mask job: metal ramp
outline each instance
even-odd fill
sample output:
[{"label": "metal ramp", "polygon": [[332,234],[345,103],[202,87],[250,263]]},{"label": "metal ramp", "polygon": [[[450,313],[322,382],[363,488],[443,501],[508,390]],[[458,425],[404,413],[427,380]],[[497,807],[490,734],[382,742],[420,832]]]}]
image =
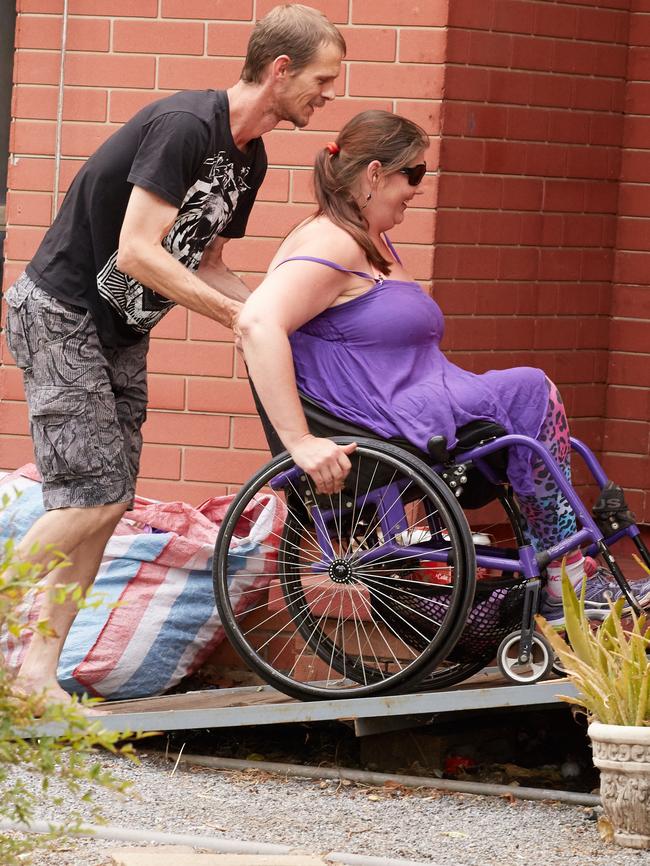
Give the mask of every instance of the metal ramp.
[{"label": "metal ramp", "polygon": [[163,731],[294,723],[330,720],[354,720],[357,734],[364,735],[378,729],[406,727],[412,717],[433,717],[443,713],[506,707],[518,708],[558,704],[558,695],[575,695],[575,690],[565,679],[555,678],[531,685],[516,685],[509,683],[495,669],[487,669],[460,685],[448,690],[380,697],[354,698],[304,702],[296,701],[267,686],[212,689],[149,698],[102,703],[101,710],[107,714],[102,720],[103,727],[114,730]]}]

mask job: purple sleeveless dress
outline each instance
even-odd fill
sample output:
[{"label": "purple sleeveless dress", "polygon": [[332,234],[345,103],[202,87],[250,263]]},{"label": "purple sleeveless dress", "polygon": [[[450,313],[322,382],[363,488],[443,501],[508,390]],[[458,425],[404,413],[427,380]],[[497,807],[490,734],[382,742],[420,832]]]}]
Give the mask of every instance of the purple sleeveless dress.
[{"label": "purple sleeveless dress", "polygon": [[[509,432],[537,436],[546,412],[549,392],[544,371],[529,367],[494,370],[478,375],[462,369],[447,359],[439,347],[445,327],[440,306],[414,282],[375,278],[363,272],[351,271],[327,260],[304,256],[284,260],[308,260],[374,281],[368,292],[340,305],[330,307],[290,335],[298,389],[334,415],[376,432],[381,438],[402,437],[426,452],[431,435],[445,435],[450,448],[456,444],[456,430],[471,421],[484,418],[500,424]],[[511,449],[507,473],[516,493],[533,494],[529,449]]]}]

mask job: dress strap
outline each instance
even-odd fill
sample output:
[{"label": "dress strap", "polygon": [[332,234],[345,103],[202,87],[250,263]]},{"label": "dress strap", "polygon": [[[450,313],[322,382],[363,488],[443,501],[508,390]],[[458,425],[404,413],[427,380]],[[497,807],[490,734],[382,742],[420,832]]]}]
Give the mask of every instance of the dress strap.
[{"label": "dress strap", "polygon": [[402,264],[401,260],[398,254],[389,237],[384,233],[384,239],[387,245],[387,246],[394,258],[397,263]]},{"label": "dress strap", "polygon": [[276,268],[287,262],[294,261],[308,261],[318,263],[344,273],[353,274],[362,278],[370,280],[376,283],[383,283],[383,277],[376,278],[369,274],[361,271],[351,270],[331,261],[311,256],[297,256],[284,259],[276,265]]}]

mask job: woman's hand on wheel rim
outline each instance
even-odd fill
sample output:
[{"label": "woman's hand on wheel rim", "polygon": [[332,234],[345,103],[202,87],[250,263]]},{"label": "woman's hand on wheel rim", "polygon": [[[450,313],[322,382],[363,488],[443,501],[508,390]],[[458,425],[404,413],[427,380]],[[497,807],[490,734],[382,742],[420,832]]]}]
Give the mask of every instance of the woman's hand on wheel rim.
[{"label": "woman's hand on wheel rim", "polygon": [[291,449],[291,455],[297,465],[309,475],[315,483],[317,492],[323,494],[330,494],[339,492],[343,487],[351,468],[351,464],[348,455],[354,452],[356,448],[356,442],[341,446],[326,438],[316,437],[310,434],[303,437],[297,445]]}]

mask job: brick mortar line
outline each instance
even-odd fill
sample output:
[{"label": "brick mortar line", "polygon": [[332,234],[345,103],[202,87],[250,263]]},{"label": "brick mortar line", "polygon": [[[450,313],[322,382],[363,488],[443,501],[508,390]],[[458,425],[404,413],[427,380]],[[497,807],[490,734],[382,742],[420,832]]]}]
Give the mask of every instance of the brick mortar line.
[{"label": "brick mortar line", "polygon": [[617,213],[619,214],[610,214],[610,216],[613,216],[620,220],[621,219],[639,221],[644,220],[642,221],[648,220],[649,216],[629,215],[623,214]]},{"label": "brick mortar line", "polygon": [[[448,133],[439,137],[443,140],[466,140],[481,143],[499,143],[516,144],[528,146],[533,145],[546,145],[577,149],[580,148],[600,148],[615,151],[620,151],[625,149],[623,144],[599,144],[592,142],[578,142],[554,140],[524,139],[499,137],[481,136],[476,135],[468,136],[461,134],[454,134]],[[542,176],[551,181],[554,177]],[[533,175],[524,175],[527,177],[533,177]],[[611,183],[617,182],[614,178]],[[614,112],[608,112],[614,116]],[[566,109],[572,113],[571,109]]]},{"label": "brick mortar line", "polygon": [[[595,6],[591,3],[582,3],[578,2],[566,3],[562,0],[550,0],[553,4],[555,8],[561,9],[566,8],[570,8],[578,10],[597,9],[619,12],[619,13],[624,12],[629,14],[629,10],[620,8],[620,6],[609,6],[605,3],[601,3]],[[538,0],[525,0],[528,6],[535,4]]]},{"label": "brick mortar line", "polygon": [[[609,449],[604,445],[599,449],[609,456],[611,456],[634,459],[639,456],[644,456],[648,453],[646,452],[633,451],[629,452],[614,451]],[[626,486],[624,491],[628,492],[631,490],[642,490],[644,493],[648,491],[644,488],[637,488]]]},{"label": "brick mortar line", "polygon": [[[577,113],[594,114],[601,114],[605,113],[615,115],[619,117],[637,116],[608,109],[571,108],[571,107],[562,108],[555,106],[545,106],[532,103],[504,102],[496,100],[492,101],[470,99],[466,97],[456,97],[445,95],[443,100],[442,96],[438,101],[442,101],[452,104],[461,104],[470,106],[481,105],[490,108],[508,109],[511,108],[523,110],[537,110],[541,112],[547,112],[550,110],[563,110]],[[600,81],[600,78],[591,75],[591,80]],[[646,84],[650,87],[650,79],[647,81],[637,82]],[[606,79],[613,81],[624,81],[624,79]],[[475,67],[467,66],[468,70]],[[446,64],[449,69],[450,64]]]},{"label": "brick mortar line", "polygon": [[[109,92],[112,90],[117,89],[110,86],[74,84],[66,86],[71,89],[78,89],[90,92],[98,91]],[[17,87],[29,88],[58,90],[58,85],[48,83],[40,84],[33,82],[20,82],[15,85]],[[147,88],[139,88],[137,89],[147,90]],[[108,52],[104,52],[106,55]]]},{"label": "brick mortar line", "polygon": [[[540,313],[536,312],[524,313],[502,314],[500,315],[492,313],[471,313],[465,312],[452,314],[455,320],[482,320],[491,321],[499,317],[509,317],[514,314],[517,319],[553,319],[572,320],[574,319],[582,321],[584,318],[584,313]],[[611,318],[610,314],[595,314],[595,318],[605,321]],[[646,320],[630,320],[633,321],[648,321]],[[616,315],[615,320],[621,320]],[[594,316],[593,312],[590,317]]]},{"label": "brick mortar line", "polygon": [[[489,207],[484,208],[475,206],[470,207],[460,206],[445,206],[437,207],[436,212],[442,215],[450,213],[469,213],[473,214],[492,213],[503,213],[503,214],[520,216],[528,214],[536,216],[544,216],[548,215],[553,216],[566,216],[573,219],[582,216],[593,216],[616,219],[619,215],[615,213],[594,211],[568,211],[545,210],[540,209],[534,210],[497,208]],[[421,207],[418,211],[424,211],[429,210]],[[636,217],[639,219],[648,219],[648,217]]]},{"label": "brick mortar line", "polygon": [[[467,62],[459,62],[447,60],[436,63],[429,63],[409,61],[408,62],[394,61],[397,65],[420,67],[424,65],[433,66],[443,66],[448,68],[490,71],[512,72],[527,75],[544,76],[550,79],[561,76],[570,78],[617,82],[627,82],[628,80],[625,76],[597,75],[593,73],[571,72],[521,68],[509,66],[497,66]],[[383,61],[347,61],[351,63],[379,63]]]},{"label": "brick mortar line", "polygon": [[531,179],[536,181],[541,180],[555,183],[563,181],[567,181],[573,183],[582,183],[586,184],[591,183],[595,180],[603,181],[609,184],[616,185],[621,182],[616,179],[588,178],[580,177],[531,175],[519,174],[507,174],[492,172],[482,172],[451,170],[443,168],[438,168],[438,178],[464,178],[468,176],[480,176],[481,178],[496,179],[503,179],[512,177],[526,180]]},{"label": "brick mortar line", "polygon": [[[543,106],[530,103],[513,103],[477,101],[446,96],[445,98],[437,101],[445,102],[449,104],[460,104],[470,106],[480,105],[489,108],[506,109],[537,110],[541,113],[546,113],[550,110],[571,112],[571,114],[601,115],[605,114],[619,117],[624,119],[632,115],[609,109],[600,109],[576,108],[556,106]],[[635,117],[648,117],[648,115],[633,115]],[[481,140],[477,135],[476,139]]]},{"label": "brick mortar line", "polygon": [[617,179],[589,178],[580,177],[560,176],[527,175],[523,174],[507,174],[491,172],[487,173],[468,171],[449,170],[442,168],[438,168],[438,178],[463,178],[469,175],[483,178],[498,179],[514,178],[528,180],[538,180],[554,182],[567,181],[573,183],[582,183],[586,184],[591,183],[595,180],[614,185],[618,185],[622,183],[626,183],[626,185],[650,185],[650,180],[647,184],[634,182],[622,182]]},{"label": "brick mortar line", "polygon": [[[555,242],[546,244],[534,243],[513,243],[502,242],[498,244],[487,242],[480,242],[446,241],[437,239],[434,247],[453,247],[465,250],[473,248],[484,248],[504,250],[537,250],[544,251],[552,249],[566,251],[572,251],[597,250],[601,251],[628,252],[628,250],[622,250],[614,245],[599,244],[587,245],[564,244]],[[494,215],[502,213],[520,218],[523,214],[513,211],[494,211],[487,210],[476,212],[482,214]],[[581,217],[593,216],[587,212],[577,214],[565,214],[576,221]],[[533,217],[544,217],[547,212],[529,212]],[[464,210],[460,208],[455,212],[463,214]],[[633,252],[650,251],[650,250],[632,250]],[[428,246],[425,242],[416,246]],[[592,214],[597,217],[604,218],[599,214]],[[558,216],[554,211],[550,216]],[[600,282],[597,280],[591,280],[588,282]],[[607,215],[614,219],[615,215]],[[561,282],[569,282],[568,279]]]},{"label": "brick mortar line", "polygon": [[[524,353],[532,353],[538,355],[556,355],[560,352],[570,353],[581,352],[587,352],[596,353],[609,352],[605,346],[597,349],[589,348],[578,349],[569,347],[564,349],[539,347],[539,348],[532,347],[527,349],[513,348],[483,349],[447,349],[445,353],[458,355],[461,354],[465,355],[469,353],[473,355],[492,356],[515,353],[519,354]],[[568,382],[574,386],[609,385],[619,383],[610,383],[603,380],[595,383],[586,381]],[[616,353],[620,354],[640,355],[647,358],[647,353]],[[517,314],[513,315],[518,318]]]},{"label": "brick mortar line", "polygon": [[[489,174],[478,171],[472,171],[466,170],[462,172],[455,170],[447,170],[443,167],[439,167],[439,177],[452,175],[463,176],[471,175],[484,178],[498,178],[507,179],[512,178],[525,180],[542,181],[560,181],[593,183],[593,181],[619,185],[620,181],[616,179],[604,179],[601,177],[575,177],[564,175],[537,175],[518,173],[509,173]],[[624,185],[650,186],[650,180],[646,183],[631,182]]]},{"label": "brick mortar line", "polygon": [[[561,76],[599,82],[603,81],[614,82],[628,83],[627,79],[623,77],[603,76],[596,76],[592,74],[585,73],[584,75],[568,75],[565,73],[546,73],[540,70],[519,70],[506,67],[487,67],[475,64],[455,64],[447,61],[447,63],[435,64],[444,66],[449,69],[458,69],[479,70],[483,72],[497,71],[506,72],[520,72],[526,75],[532,75],[536,76],[545,75],[550,79]],[[472,100],[465,97],[449,101],[459,101],[471,103],[479,101],[483,104],[491,104],[520,107],[530,107],[549,108],[546,106],[536,106],[529,103],[486,103],[484,99],[480,100]],[[645,83],[644,79],[635,83]],[[419,64],[409,64],[417,66]]]},{"label": "brick mortar line", "polygon": [[[207,445],[197,444],[189,444],[185,443],[176,445],[173,443],[147,442],[147,444],[161,446],[166,444],[175,447],[181,448],[183,452],[187,449],[206,451],[207,450],[220,452],[224,454],[237,453],[242,450],[249,454],[252,452],[257,452],[261,454],[267,453],[268,448],[257,448],[251,447],[243,448],[240,446],[236,447],[231,444],[224,446]],[[226,413],[221,417],[228,417]],[[208,415],[216,413],[203,413]]]},{"label": "brick mortar line", "polygon": [[[614,42],[604,39],[598,40],[573,36],[553,35],[503,30],[484,29],[468,26],[448,25],[447,30],[451,33],[455,32],[488,34],[494,36],[513,37],[517,39],[531,39],[554,43],[558,42],[564,45],[584,45],[600,47],[605,46],[614,46],[618,48],[643,47],[622,42]],[[435,29],[426,27],[418,29]],[[564,4],[561,8],[567,8]]]},{"label": "brick mortar line", "polygon": [[[506,286],[511,285],[537,287],[543,288],[549,285],[560,287],[565,286],[569,287],[582,286],[609,287],[613,284],[611,280],[595,280],[583,281],[577,280],[531,279],[523,278],[519,279],[513,278],[504,279],[496,276],[492,278],[445,277],[435,276],[430,280],[434,294],[438,284],[455,283],[469,284],[483,288],[490,288],[496,284]],[[491,314],[505,317],[519,314],[503,313],[499,314]],[[548,313],[542,315],[554,317],[560,315],[556,313]],[[609,317],[610,313],[600,313],[600,317]],[[641,284],[640,287],[647,288],[647,284]],[[565,314],[569,315],[582,315],[580,314]]]},{"label": "brick mortar line", "polygon": [[[510,31],[493,31],[479,30],[463,27],[448,28],[450,32],[482,33],[495,36],[512,37],[516,39],[528,39],[552,44],[559,43],[563,45],[582,46],[608,47],[612,46],[622,49],[628,49],[632,47],[642,48],[647,46],[629,45],[623,42],[613,42],[605,40],[598,40],[561,36],[551,36],[528,33],[524,34]],[[569,74],[580,75],[585,73],[575,72],[571,73],[555,73],[558,74]],[[463,61],[448,61],[460,66]],[[505,69],[517,69],[517,67],[497,67]]]},{"label": "brick mortar line", "polygon": [[[73,16],[69,16],[70,20],[96,20],[113,22],[117,21],[122,22],[140,21],[187,24],[192,23],[200,23],[213,28],[217,27],[222,24],[233,25],[250,26],[254,24],[256,19],[218,19],[184,18],[158,17],[146,18],[135,16],[119,16],[85,15],[77,14]],[[424,32],[439,31],[440,33],[447,32],[451,29],[448,25],[428,25],[362,22],[351,22],[334,22],[338,29],[365,31],[393,31]],[[61,13],[24,13],[24,17],[38,18],[43,17],[59,17]],[[526,34],[507,33],[503,35],[515,35],[526,36]],[[610,43],[598,42],[594,44],[621,44],[619,43]]]},{"label": "brick mortar line", "polygon": [[[117,130],[124,124],[113,121],[104,121],[84,120],[68,119],[63,122],[63,125],[69,125],[73,127],[84,126],[100,127],[109,126],[115,126]],[[56,120],[46,118],[14,117],[14,120],[19,120],[32,123],[56,123]],[[81,157],[68,157],[73,159],[77,159]],[[84,156],[83,159],[88,159],[90,156]],[[13,154],[22,156],[25,154]]]},{"label": "brick mortar line", "polygon": [[[650,250],[621,250],[617,248],[616,252],[625,252],[626,254],[641,255],[647,255],[650,251]],[[631,283],[627,281],[624,281],[620,284],[625,285],[630,285],[647,286],[649,283]]]},{"label": "brick mortar line", "polygon": [[[520,36],[528,36],[546,39],[558,39],[572,42],[583,41],[596,44],[613,44],[618,45],[622,43],[608,43],[604,40],[581,40],[575,37],[557,36],[551,34],[502,30],[496,30],[492,24],[489,28],[483,28],[466,24],[447,24],[448,28],[451,30]],[[621,9],[617,7],[595,6],[591,5],[567,3],[562,0],[553,4],[556,9],[598,10],[617,13],[620,17],[646,13],[635,13],[628,9]]]},{"label": "brick mortar line", "polygon": [[[608,383],[608,387],[645,392],[648,390],[646,386],[635,385],[631,384],[630,385],[614,383]],[[623,418],[618,420],[624,420]]]}]

